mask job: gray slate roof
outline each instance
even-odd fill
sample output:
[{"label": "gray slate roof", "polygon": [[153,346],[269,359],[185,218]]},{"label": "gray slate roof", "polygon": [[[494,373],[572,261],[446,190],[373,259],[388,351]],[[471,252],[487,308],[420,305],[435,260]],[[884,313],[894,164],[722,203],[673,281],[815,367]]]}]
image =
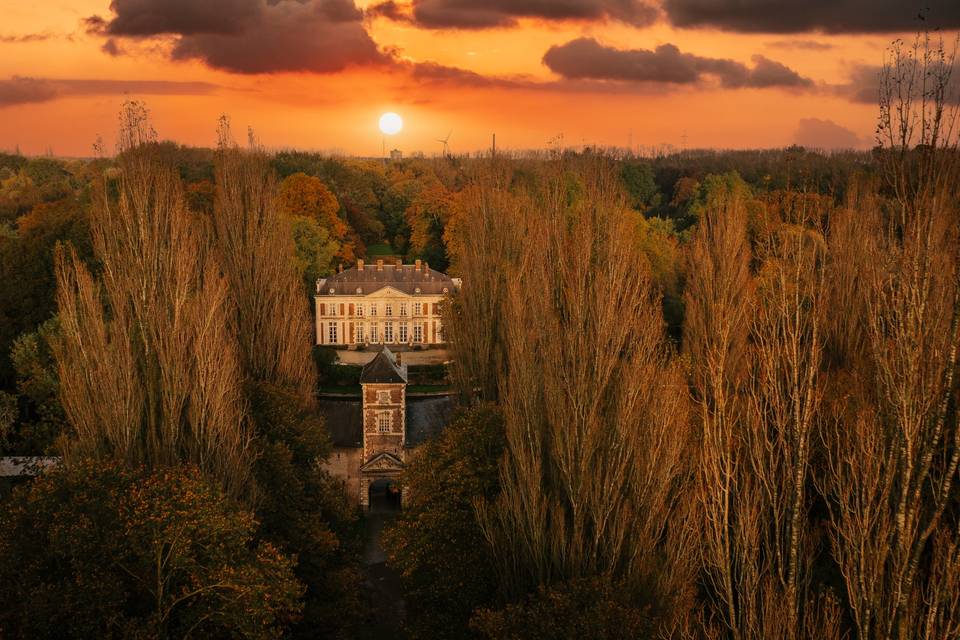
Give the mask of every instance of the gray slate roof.
[{"label": "gray slate roof", "polygon": [[418,446],[437,435],[447,426],[454,411],[453,403],[448,395],[436,397],[412,398],[407,400],[406,409],[406,446],[411,447]]},{"label": "gray slate roof", "polygon": [[62,459],[58,457],[28,456],[10,456],[8,457],[0,457],[0,477],[26,477],[35,476],[44,471],[58,466]]},{"label": "gray slate roof", "polygon": [[361,448],[363,428],[362,401],[358,400],[322,398],[319,403],[319,409],[324,418],[333,446],[347,448]]},{"label": "gray slate roof", "polygon": [[[419,446],[442,431],[452,417],[454,408],[450,396],[408,398],[406,406],[406,433],[405,446],[412,447]],[[324,417],[334,446],[344,448],[362,448],[362,404],[360,400],[321,398],[320,403],[320,410]]]},{"label": "gray slate roof", "polygon": [[398,365],[396,357],[385,344],[375,357],[363,367],[360,377],[360,384],[379,383],[407,383],[407,365]]},{"label": "gray slate roof", "polygon": [[[442,295],[444,287],[453,292],[455,285],[453,279],[443,273],[429,268],[424,265],[418,271],[415,265],[384,264],[381,270],[377,271],[377,266],[367,264],[361,271],[355,267],[329,277],[320,283],[318,296],[341,295],[355,295],[359,287],[364,295],[373,293],[388,286],[410,295],[415,295],[418,287],[421,294]],[[332,288],[334,293],[329,293]]]}]

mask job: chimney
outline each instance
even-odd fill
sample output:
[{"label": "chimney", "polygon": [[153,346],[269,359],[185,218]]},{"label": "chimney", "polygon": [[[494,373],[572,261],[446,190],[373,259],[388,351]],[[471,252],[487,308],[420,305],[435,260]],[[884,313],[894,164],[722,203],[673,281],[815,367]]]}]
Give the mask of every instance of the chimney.
[{"label": "chimney", "polygon": [[338,268],[338,273],[342,273],[343,271],[343,264],[341,263],[339,263]]},{"label": "chimney", "polygon": [[419,272],[421,269],[422,261],[418,258],[415,262],[415,271]]},{"label": "chimney", "polygon": [[378,271],[382,271],[383,269],[383,259],[378,259],[377,262],[377,266],[376,270]]},{"label": "chimney", "polygon": [[358,259],[357,262],[357,267],[358,271],[363,271],[364,269],[364,260],[362,259]]}]

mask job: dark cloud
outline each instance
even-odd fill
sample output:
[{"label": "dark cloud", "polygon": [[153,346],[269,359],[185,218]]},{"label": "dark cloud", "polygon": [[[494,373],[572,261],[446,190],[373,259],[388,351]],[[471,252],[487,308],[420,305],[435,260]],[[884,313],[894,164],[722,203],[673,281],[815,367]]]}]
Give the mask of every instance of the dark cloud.
[{"label": "dark cloud", "polygon": [[412,78],[417,81],[424,82],[433,82],[463,86],[481,87],[502,86],[512,87],[516,85],[515,81],[488,76],[464,69],[442,65],[434,62],[422,62],[406,64]]},{"label": "dark cloud", "polygon": [[854,132],[830,120],[814,118],[806,118],[799,121],[794,137],[794,143],[805,147],[817,149],[854,149],[870,146],[870,141],[859,136]]},{"label": "dark cloud", "polygon": [[64,97],[91,95],[207,95],[218,89],[217,85],[201,82],[190,82],[135,80],[65,79],[36,78],[15,76],[6,80],[0,80],[0,108],[13,105],[45,102]]},{"label": "dark cloud", "polygon": [[781,49],[794,50],[817,51],[826,51],[835,48],[832,44],[822,42],[814,40],[780,40],[767,43],[768,47]]},{"label": "dark cloud", "polygon": [[49,101],[57,97],[57,89],[46,81],[30,78],[14,77],[8,80],[0,80],[0,107],[14,105]]},{"label": "dark cloud", "polygon": [[870,104],[877,104],[879,96],[881,66],[859,64],[851,68],[849,75],[849,82],[836,88],[837,93],[855,102]]},{"label": "dark cloud", "polygon": [[266,73],[282,71],[336,72],[352,65],[367,65],[387,62],[386,56],[380,52],[360,21],[331,20],[324,6],[313,3],[282,2],[267,8],[259,21],[249,26],[239,35],[217,34],[213,33],[182,36],[172,51],[173,59],[201,59],[210,66],[238,73]]},{"label": "dark cloud", "polygon": [[702,82],[708,77],[716,78],[724,88],[754,87],[809,88],[814,82],[782,64],[759,55],[754,56],[752,68],[734,60],[703,57],[681,52],[674,44],[664,44],[653,50],[623,50],[603,45],[591,38],[582,38],[548,49],[542,60],[551,70],[567,79],[612,81],[638,83],[662,83],[680,85],[690,85]]},{"label": "dark cloud", "polygon": [[115,57],[122,55],[124,51],[115,38],[108,38],[101,47],[101,50],[108,55]]},{"label": "dark cloud", "polygon": [[12,35],[0,35],[0,43],[7,44],[19,44],[45,41],[54,37],[52,34],[46,33],[30,33],[32,34]]},{"label": "dark cloud", "polygon": [[175,35],[170,55],[177,60],[198,59],[213,67],[237,73],[253,74],[290,71],[335,72],[352,65],[381,64],[390,59],[378,49],[364,27],[362,13],[351,0],[112,0],[112,19],[93,16],[85,20],[87,31],[111,38],[103,47],[106,52],[114,56],[123,51],[116,38],[140,38],[159,35]]},{"label": "dark cloud", "polygon": [[[145,36],[161,34],[240,34],[245,26],[257,20],[262,10],[261,4],[254,0],[112,0],[110,7],[115,17],[104,23],[106,34],[118,36]],[[94,16],[93,20],[102,20]]]},{"label": "dark cloud", "polygon": [[370,7],[366,11],[367,15],[377,17],[384,17],[396,21],[408,21],[412,20],[411,14],[407,12],[405,8],[393,0],[386,0]]},{"label": "dark cloud", "polygon": [[368,9],[368,14],[384,16],[396,20],[408,20],[424,28],[441,29],[481,29],[514,26],[518,18],[533,18],[554,21],[576,20],[587,21],[599,21],[614,20],[638,26],[647,26],[658,18],[658,10],[644,0],[483,0],[414,0],[410,3],[399,3],[395,0],[387,0]]},{"label": "dark cloud", "polygon": [[[948,29],[960,28],[960,3],[956,0],[926,0],[922,3],[912,3],[901,0],[663,0],[663,9],[672,25],[682,27],[709,27],[739,32],[794,33],[817,31],[829,33],[871,33],[912,32],[923,26]],[[920,19],[918,12],[922,6],[924,19]]]},{"label": "dark cloud", "polygon": [[[880,93],[882,67],[875,65],[857,64],[850,68],[848,82],[833,87],[834,93],[855,102],[874,105],[878,104]],[[960,76],[956,71],[960,70],[956,68],[954,73],[950,76],[950,83],[945,93],[946,103],[960,105]]]}]

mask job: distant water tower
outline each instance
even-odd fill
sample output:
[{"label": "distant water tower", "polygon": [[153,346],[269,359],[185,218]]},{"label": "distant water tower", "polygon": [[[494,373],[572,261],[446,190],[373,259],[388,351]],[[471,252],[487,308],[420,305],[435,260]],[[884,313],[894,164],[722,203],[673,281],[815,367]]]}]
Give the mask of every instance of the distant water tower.
[{"label": "distant water tower", "polygon": [[390,152],[390,161],[400,161],[403,157],[403,152],[399,149],[392,149]]}]

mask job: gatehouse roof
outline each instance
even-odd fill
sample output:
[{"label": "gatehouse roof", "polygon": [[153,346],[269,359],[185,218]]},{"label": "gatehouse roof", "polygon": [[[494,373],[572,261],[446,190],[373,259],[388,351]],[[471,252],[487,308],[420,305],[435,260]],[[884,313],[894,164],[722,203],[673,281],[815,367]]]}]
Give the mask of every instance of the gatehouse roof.
[{"label": "gatehouse roof", "polygon": [[387,384],[392,383],[407,384],[407,370],[406,365],[402,365],[397,362],[397,357],[385,344],[376,357],[363,367],[360,378],[360,384]]}]

